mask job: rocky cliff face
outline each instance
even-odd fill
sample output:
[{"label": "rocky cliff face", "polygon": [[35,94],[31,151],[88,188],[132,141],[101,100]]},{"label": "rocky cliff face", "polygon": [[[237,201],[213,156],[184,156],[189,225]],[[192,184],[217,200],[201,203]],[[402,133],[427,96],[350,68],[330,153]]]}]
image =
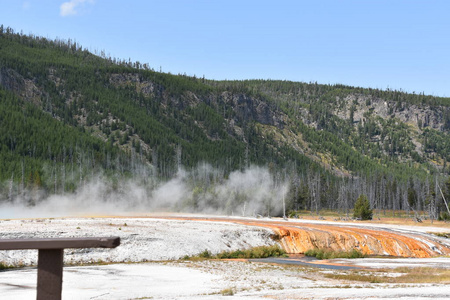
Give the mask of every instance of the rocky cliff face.
[{"label": "rocky cliff face", "polygon": [[148,97],[157,97],[161,98],[165,101],[169,101],[178,108],[182,109],[188,106],[194,106],[201,102],[207,103],[218,109],[221,104],[231,108],[235,116],[230,121],[237,123],[242,123],[254,121],[262,124],[275,126],[279,128],[283,128],[283,117],[281,113],[277,111],[266,102],[257,98],[249,96],[243,93],[235,93],[227,91],[216,94],[212,94],[205,96],[199,96],[189,90],[179,97],[171,97],[165,93],[165,88],[145,78],[136,73],[123,73],[121,74],[111,74],[109,82],[114,86],[134,86],[137,91]]},{"label": "rocky cliff face", "polygon": [[139,74],[133,73],[116,73],[110,75],[110,80],[109,78],[110,83],[114,86],[122,86],[133,85],[136,87],[136,91],[142,93],[147,96],[153,95],[155,91],[155,84],[148,80],[143,79]]},{"label": "rocky cliff face", "polygon": [[270,125],[275,126],[279,128],[283,128],[283,123],[281,114],[269,106],[267,102],[264,102],[259,99],[245,95],[240,93],[236,94],[229,92],[223,92],[220,96],[226,104],[233,108],[237,121],[244,122],[251,121],[255,121],[265,125]]},{"label": "rocky cliff face", "polygon": [[5,68],[0,68],[0,86],[15,93],[25,100],[32,102],[36,104],[40,104],[43,93],[36,85],[34,81],[26,78],[14,70]]},{"label": "rocky cliff face", "polygon": [[355,123],[364,122],[365,114],[370,113],[385,119],[388,118],[395,118],[402,122],[412,125],[417,128],[421,128],[428,127],[436,130],[443,131],[445,130],[444,118],[444,110],[449,108],[441,107],[431,107],[428,105],[411,105],[404,103],[400,104],[397,102],[389,101],[372,96],[354,94],[344,98],[344,105],[335,109],[335,114],[340,118],[348,120],[350,117],[350,112],[352,105],[354,109],[354,119]]}]

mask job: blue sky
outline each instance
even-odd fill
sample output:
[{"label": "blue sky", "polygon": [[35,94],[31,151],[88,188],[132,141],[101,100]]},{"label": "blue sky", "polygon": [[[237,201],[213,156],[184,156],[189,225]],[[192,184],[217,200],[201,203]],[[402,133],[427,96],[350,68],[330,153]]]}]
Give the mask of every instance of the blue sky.
[{"label": "blue sky", "polygon": [[0,23],[16,30],[51,38],[73,39],[92,51],[102,50],[114,57],[150,64],[152,68],[166,72],[203,76],[210,79],[278,79],[329,84],[339,83],[364,87],[400,89],[405,91],[450,97],[450,0],[311,0],[307,1],[225,0],[121,0],[0,0]]}]

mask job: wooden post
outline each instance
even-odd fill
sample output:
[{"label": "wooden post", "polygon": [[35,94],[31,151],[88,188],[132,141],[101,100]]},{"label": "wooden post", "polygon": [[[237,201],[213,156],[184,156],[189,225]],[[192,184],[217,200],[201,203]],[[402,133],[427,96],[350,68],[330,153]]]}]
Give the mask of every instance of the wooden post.
[{"label": "wooden post", "polygon": [[38,264],[37,287],[37,300],[61,300],[62,287],[63,265],[63,249],[40,249],[38,256]]}]

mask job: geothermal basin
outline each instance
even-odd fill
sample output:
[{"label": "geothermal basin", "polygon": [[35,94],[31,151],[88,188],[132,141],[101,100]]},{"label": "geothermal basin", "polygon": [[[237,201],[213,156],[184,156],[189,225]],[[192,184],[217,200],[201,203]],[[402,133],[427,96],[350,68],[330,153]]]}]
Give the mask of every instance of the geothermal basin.
[{"label": "geothermal basin", "polygon": [[[450,228],[446,226],[434,227],[376,224],[363,222],[332,222],[313,220],[226,217],[216,216],[160,214],[125,217],[85,217],[0,220],[0,234],[2,239],[21,238],[112,236],[121,236],[121,245],[114,249],[65,249],[64,259],[67,265],[64,269],[63,299],[214,299],[228,293],[231,298],[259,299],[263,298],[322,299],[331,298],[359,299],[363,296],[373,298],[396,298],[401,297],[445,299],[450,297],[449,284],[413,284],[407,285],[349,283],[326,278],[327,272],[341,272],[333,268],[310,268],[323,265],[350,267],[366,270],[377,268],[395,269],[400,266],[450,269],[450,242],[448,238],[440,237],[427,232],[450,232]],[[3,299],[29,299],[35,296],[37,253],[36,249],[16,251],[0,251],[0,261],[3,265],[23,267],[0,272],[0,292]],[[244,261],[185,261],[184,257],[198,254],[205,250],[216,253],[278,243],[292,256],[290,261],[298,260],[310,265],[272,264]],[[342,259],[326,261],[305,260],[300,254],[311,248],[325,248],[337,251],[357,249],[371,257],[357,260]],[[79,264],[91,264],[86,267]]]}]

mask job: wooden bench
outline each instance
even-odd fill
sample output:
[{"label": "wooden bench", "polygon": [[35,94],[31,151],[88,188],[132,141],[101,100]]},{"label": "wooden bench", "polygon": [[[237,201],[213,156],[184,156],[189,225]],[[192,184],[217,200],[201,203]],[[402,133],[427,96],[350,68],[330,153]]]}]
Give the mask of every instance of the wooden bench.
[{"label": "wooden bench", "polygon": [[101,237],[91,237],[89,238],[48,238],[26,239],[8,239],[0,240],[0,250],[15,250],[38,249],[38,258],[37,293],[37,300],[46,300],[61,299],[62,287],[63,261],[63,250],[66,248],[114,248],[120,245],[120,237],[114,237],[105,238]]}]

